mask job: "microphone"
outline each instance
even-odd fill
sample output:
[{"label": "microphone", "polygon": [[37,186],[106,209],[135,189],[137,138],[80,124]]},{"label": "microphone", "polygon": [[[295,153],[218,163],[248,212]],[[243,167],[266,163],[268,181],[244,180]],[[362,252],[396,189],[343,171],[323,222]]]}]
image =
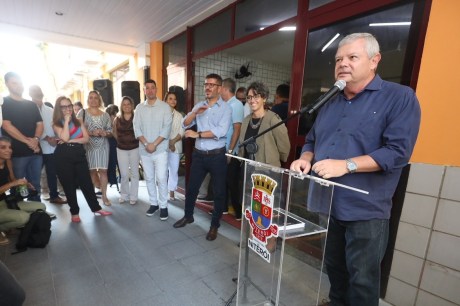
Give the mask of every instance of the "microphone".
[{"label": "microphone", "polygon": [[315,101],[314,105],[310,106],[307,106],[301,109],[300,112],[302,114],[306,112],[309,116],[310,115],[316,110],[322,106],[327,102],[336,94],[344,89],[347,83],[343,80],[339,80],[337,81],[336,81],[333,87],[319,98]]}]

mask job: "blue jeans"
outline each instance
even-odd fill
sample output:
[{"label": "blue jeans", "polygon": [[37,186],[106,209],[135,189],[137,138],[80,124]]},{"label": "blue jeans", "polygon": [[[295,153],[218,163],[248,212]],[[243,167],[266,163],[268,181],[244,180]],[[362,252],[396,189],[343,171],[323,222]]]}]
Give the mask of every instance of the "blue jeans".
[{"label": "blue jeans", "polygon": [[329,279],[331,285],[329,295],[331,301],[331,305],[338,306],[346,305],[351,306],[363,305],[370,306],[378,306],[379,302],[380,288],[380,276],[381,274],[380,265],[386,250],[388,240],[389,224],[389,220],[384,220],[378,219],[362,221],[340,221],[331,216],[329,224],[325,255],[325,262]]},{"label": "blue jeans", "polygon": [[48,185],[49,189],[50,199],[54,199],[58,197],[59,195],[58,191],[57,190],[57,183],[56,164],[54,155],[53,153],[51,154],[43,154],[43,165],[45,168]]},{"label": "blue jeans", "polygon": [[214,206],[211,224],[211,226],[219,228],[220,224],[220,220],[226,200],[226,186],[227,164],[227,159],[225,155],[225,152],[213,155],[205,155],[194,151],[192,157],[192,162],[190,172],[189,184],[186,189],[185,210],[185,217],[190,219],[193,215],[195,204],[200,187],[207,173],[210,173],[214,196]]},{"label": "blue jeans", "polygon": [[40,180],[42,165],[42,155],[30,155],[32,156],[18,157],[12,157],[13,171],[16,179],[26,178],[28,182],[32,184],[38,193],[35,197],[29,197],[27,200],[41,202],[40,195],[41,188],[40,185]]}]

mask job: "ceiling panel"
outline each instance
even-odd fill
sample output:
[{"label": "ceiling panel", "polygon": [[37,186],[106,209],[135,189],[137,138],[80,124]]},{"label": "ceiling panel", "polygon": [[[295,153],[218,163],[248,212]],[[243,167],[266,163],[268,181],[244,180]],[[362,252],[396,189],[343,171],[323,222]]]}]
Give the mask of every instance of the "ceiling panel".
[{"label": "ceiling panel", "polygon": [[[58,37],[57,34],[74,37],[77,45],[78,39],[86,39],[129,47],[136,48],[147,42],[154,41],[164,41],[185,30],[187,26],[191,26],[230,4],[234,0],[172,0],[166,1],[150,0],[16,0],[14,1],[3,1],[0,17],[0,23],[7,25],[16,26],[34,31],[40,31],[49,33],[51,37]],[[64,16],[58,16],[55,12],[62,12]],[[51,42],[60,42],[51,40]]]}]

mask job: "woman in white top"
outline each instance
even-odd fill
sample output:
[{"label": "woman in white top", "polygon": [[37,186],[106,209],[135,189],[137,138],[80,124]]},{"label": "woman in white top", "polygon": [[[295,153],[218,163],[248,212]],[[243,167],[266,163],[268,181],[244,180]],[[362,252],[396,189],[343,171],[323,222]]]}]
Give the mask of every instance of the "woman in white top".
[{"label": "woman in white top", "polygon": [[172,92],[168,92],[165,97],[165,102],[169,104],[171,108],[173,118],[169,140],[168,161],[168,169],[169,173],[168,182],[168,188],[170,197],[170,201],[175,199],[174,192],[176,190],[178,181],[178,171],[180,159],[182,152],[182,138],[184,135],[184,130],[182,126],[183,115],[174,109],[177,104],[177,98],[176,94]]}]

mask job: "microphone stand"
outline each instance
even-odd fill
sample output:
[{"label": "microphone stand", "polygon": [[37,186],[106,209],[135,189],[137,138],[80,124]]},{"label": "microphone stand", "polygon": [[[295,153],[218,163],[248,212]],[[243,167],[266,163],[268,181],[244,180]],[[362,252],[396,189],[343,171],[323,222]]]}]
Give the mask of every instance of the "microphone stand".
[{"label": "microphone stand", "polygon": [[293,114],[289,116],[283,120],[256,135],[249,138],[240,144],[239,147],[244,146],[251,160],[255,160],[255,155],[258,151],[258,147],[255,141],[257,138],[263,135],[290,120],[295,117],[300,115],[306,113],[310,115],[326,103],[339,92],[345,88],[346,84],[345,80],[338,80],[332,88],[318,98],[315,103],[309,106],[304,107],[300,111]]},{"label": "microphone stand", "polygon": [[[296,117],[305,114],[312,115],[314,111],[322,105],[318,105],[318,103],[302,108],[301,110],[293,114],[292,114],[276,124],[259,133],[258,134],[247,139],[240,144],[239,144],[238,148],[245,147],[246,151],[248,154],[250,159],[255,161],[255,155],[258,150],[258,146],[255,140],[265,134],[273,130],[279,126]],[[321,95],[317,101],[322,100],[320,99],[325,95]]]}]

